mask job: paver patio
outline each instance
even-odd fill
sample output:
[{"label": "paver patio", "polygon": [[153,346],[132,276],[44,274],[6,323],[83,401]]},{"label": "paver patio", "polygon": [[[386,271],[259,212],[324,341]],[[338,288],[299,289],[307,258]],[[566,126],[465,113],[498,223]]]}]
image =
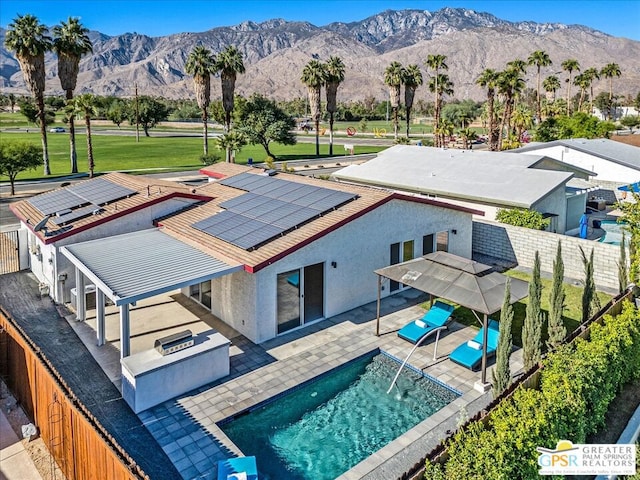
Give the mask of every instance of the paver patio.
[{"label": "paver patio", "polygon": [[[292,388],[372,351],[381,350],[400,359],[404,358],[412,348],[411,344],[397,337],[396,331],[408,322],[421,316],[425,311],[418,305],[427,299],[426,294],[410,289],[382,300],[381,336],[375,336],[376,305],[372,303],[257,345],[251,342],[215,317],[203,307],[177,293],[148,300],[132,310],[132,353],[153,347],[153,338],[189,327],[194,333],[214,328],[231,340],[230,356],[231,374],[214,383],[140,413],[139,417],[185,479],[215,479],[218,460],[243,454],[226,436],[217,424]],[[417,349],[409,361],[411,365],[461,393],[460,397],[342,475],[340,479],[385,479],[400,475],[422,458],[456,427],[462,411],[471,416],[486,406],[492,399],[491,392],[483,394],[473,389],[475,382],[480,380],[480,373],[471,371],[448,360],[447,355],[458,345],[472,338],[477,331],[454,321],[438,342],[438,357],[433,361],[434,345],[433,339]],[[95,319],[90,311],[86,323],[69,320],[117,386],[119,369],[118,332],[117,309],[107,307],[107,338],[112,343],[102,347],[95,347]],[[522,368],[521,349],[513,352],[511,372],[518,372]],[[491,378],[491,365],[486,378]]]}]

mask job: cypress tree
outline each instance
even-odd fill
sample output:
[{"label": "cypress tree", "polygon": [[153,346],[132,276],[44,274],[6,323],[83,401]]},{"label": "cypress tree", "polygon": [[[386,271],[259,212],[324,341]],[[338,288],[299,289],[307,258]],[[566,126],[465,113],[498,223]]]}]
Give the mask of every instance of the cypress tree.
[{"label": "cypress tree", "polygon": [[550,350],[560,345],[565,338],[567,333],[562,318],[565,298],[565,294],[563,281],[564,273],[564,266],[562,256],[561,243],[559,240],[558,244],[556,258],[553,264],[553,279],[552,288],[549,298],[550,307],[548,325],[548,340],[547,345]]},{"label": "cypress tree", "polygon": [[620,244],[620,255],[618,265],[618,272],[619,292],[622,293],[627,288],[628,284],[628,271],[625,241],[625,233],[623,230],[622,234],[622,238]]},{"label": "cypress tree", "polygon": [[589,259],[588,260],[581,246],[580,248],[585,275],[584,287],[582,297],[582,322],[584,322],[601,309],[599,299],[596,293],[596,289],[593,276],[594,262],[594,250],[592,249]]},{"label": "cypress tree", "polygon": [[511,383],[511,376],[509,363],[512,349],[512,332],[513,308],[510,302],[511,297],[510,286],[510,279],[507,279],[505,287],[505,293],[500,320],[500,328],[497,348],[496,353],[496,362],[495,367],[492,373],[493,379],[493,384],[494,398],[498,397]]},{"label": "cypress tree", "polygon": [[541,334],[542,330],[541,297],[542,288],[540,274],[540,258],[537,250],[535,256],[531,282],[529,283],[528,300],[525,319],[522,331],[523,354],[524,370],[526,371],[538,364],[541,359]]}]

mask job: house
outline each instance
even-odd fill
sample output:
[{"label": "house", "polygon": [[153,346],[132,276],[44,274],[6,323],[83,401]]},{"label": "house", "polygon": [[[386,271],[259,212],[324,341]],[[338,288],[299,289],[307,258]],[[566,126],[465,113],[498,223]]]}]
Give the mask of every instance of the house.
[{"label": "house", "polygon": [[[141,299],[177,289],[206,307],[215,315],[254,342],[259,343],[321,319],[330,317],[375,300],[377,291],[375,269],[439,250],[470,258],[472,237],[472,215],[482,213],[468,207],[387,190],[330,182],[299,176],[230,164],[219,164],[202,170],[215,181],[196,188],[177,187],[173,199],[180,198],[174,209],[162,208],[147,211],[137,229],[118,226],[127,215],[100,222],[98,214],[59,226],[50,218],[46,235],[25,218],[41,218],[47,210],[39,196],[19,203],[15,209],[25,220],[23,225],[42,247],[46,246],[45,259],[52,258],[52,266],[40,278],[45,282],[73,264],[74,272],[68,275],[81,292],[83,284],[95,285],[96,292],[99,340],[102,320],[100,310],[106,297],[120,308],[122,355],[128,356],[129,306]],[[144,188],[125,198],[103,205],[106,215],[133,209],[133,202],[138,202],[136,213],[143,212]],[[117,174],[106,179],[121,186],[132,185],[129,175]],[[392,281],[382,293],[387,296],[405,287]],[[65,283],[55,299],[68,299],[70,285]],[[77,306],[81,313],[84,307],[82,296],[77,296]],[[70,231],[85,229],[72,241]]]},{"label": "house", "polygon": [[595,196],[603,197],[610,203],[614,203],[621,193],[616,188],[620,186],[631,184],[640,181],[640,148],[635,146],[607,139],[564,139],[545,143],[535,143],[512,151],[521,153],[544,155],[574,166],[593,171],[597,176],[597,183],[602,189],[592,194]]},{"label": "house", "polygon": [[585,208],[587,192],[595,186],[585,180],[595,173],[583,168],[565,164],[545,155],[527,155],[499,152],[474,151],[398,145],[379,153],[377,157],[362,164],[349,166],[334,173],[333,177],[342,182],[370,185],[426,195],[459,205],[482,211],[485,218],[495,219],[499,209],[520,208],[536,210],[551,220],[549,230],[560,233],[577,227]]}]

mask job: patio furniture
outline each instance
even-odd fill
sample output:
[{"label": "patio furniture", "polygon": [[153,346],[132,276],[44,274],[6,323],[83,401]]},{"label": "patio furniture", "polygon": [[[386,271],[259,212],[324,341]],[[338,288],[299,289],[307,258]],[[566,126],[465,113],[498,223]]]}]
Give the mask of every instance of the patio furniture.
[{"label": "patio furniture", "polygon": [[255,456],[251,456],[247,457],[238,457],[218,462],[218,471],[217,480],[258,480],[258,475]]},{"label": "patio furniture", "polygon": [[[449,359],[463,366],[472,370],[476,370],[481,363],[483,351],[483,344],[484,328],[483,326],[472,340],[464,343],[459,346],[450,354]],[[499,332],[499,323],[494,320],[490,320],[488,324],[487,337],[487,345],[486,352],[488,357],[495,354],[497,348]]]},{"label": "patio furniture", "polygon": [[426,336],[446,328],[455,307],[440,301],[436,301],[430,309],[425,314],[422,318],[411,322],[398,331],[398,336],[414,344],[416,344]]}]

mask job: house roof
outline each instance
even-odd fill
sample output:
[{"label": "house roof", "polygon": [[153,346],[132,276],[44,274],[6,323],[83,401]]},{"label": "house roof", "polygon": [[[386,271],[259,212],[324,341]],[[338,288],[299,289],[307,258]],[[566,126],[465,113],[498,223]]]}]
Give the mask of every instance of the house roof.
[{"label": "house roof", "polygon": [[[224,258],[244,264],[247,271],[254,272],[259,270],[369,212],[392,200],[405,200],[470,213],[482,214],[478,211],[434,200],[396,193],[381,189],[323,181],[303,176],[279,173],[277,177],[288,181],[356,194],[357,198],[329,211],[318,217],[250,251],[234,245],[193,227],[195,223],[210,217],[222,210],[221,203],[244,194],[244,191],[218,182],[212,182],[197,189],[198,194],[214,199],[195,208],[166,217],[159,222],[165,232],[218,258]],[[248,173],[258,175],[265,175],[262,169],[221,164],[216,164],[205,169],[212,178],[228,178],[237,174]]]},{"label": "house roof", "polygon": [[73,263],[117,305],[130,303],[199,282],[225,275],[242,269],[241,265],[210,256],[164,233],[158,229],[145,230],[88,241],[62,247],[61,252]]},{"label": "house roof", "polygon": [[529,208],[574,176],[569,172],[544,170],[530,167],[545,157],[497,152],[486,152],[399,145],[381,152],[377,157],[362,164],[349,166],[334,173],[333,176],[339,180],[384,187],[482,203]]},{"label": "house roof", "polygon": [[635,146],[607,139],[587,139],[579,138],[577,139],[565,139],[553,141],[545,143],[535,143],[512,151],[515,152],[534,152],[556,146],[562,146],[586,153],[636,170],[640,170],[640,148]]},{"label": "house roof", "polygon": [[[11,210],[21,220],[45,243],[52,243],[77,234],[88,229],[166,200],[177,197],[201,200],[210,199],[194,193],[193,187],[189,187],[173,182],[119,173],[112,173],[98,177],[121,187],[125,187],[135,193],[103,205],[95,209],[100,213],[88,215],[60,225],[55,223],[56,217],[54,213],[45,224],[45,228],[34,231],[35,226],[46,216],[38,207],[38,200],[51,193],[47,192],[33,197],[32,199],[20,201],[10,205]],[[90,185],[91,179],[75,184],[77,186]],[[65,187],[52,190],[55,192],[65,190],[71,187]]]}]

